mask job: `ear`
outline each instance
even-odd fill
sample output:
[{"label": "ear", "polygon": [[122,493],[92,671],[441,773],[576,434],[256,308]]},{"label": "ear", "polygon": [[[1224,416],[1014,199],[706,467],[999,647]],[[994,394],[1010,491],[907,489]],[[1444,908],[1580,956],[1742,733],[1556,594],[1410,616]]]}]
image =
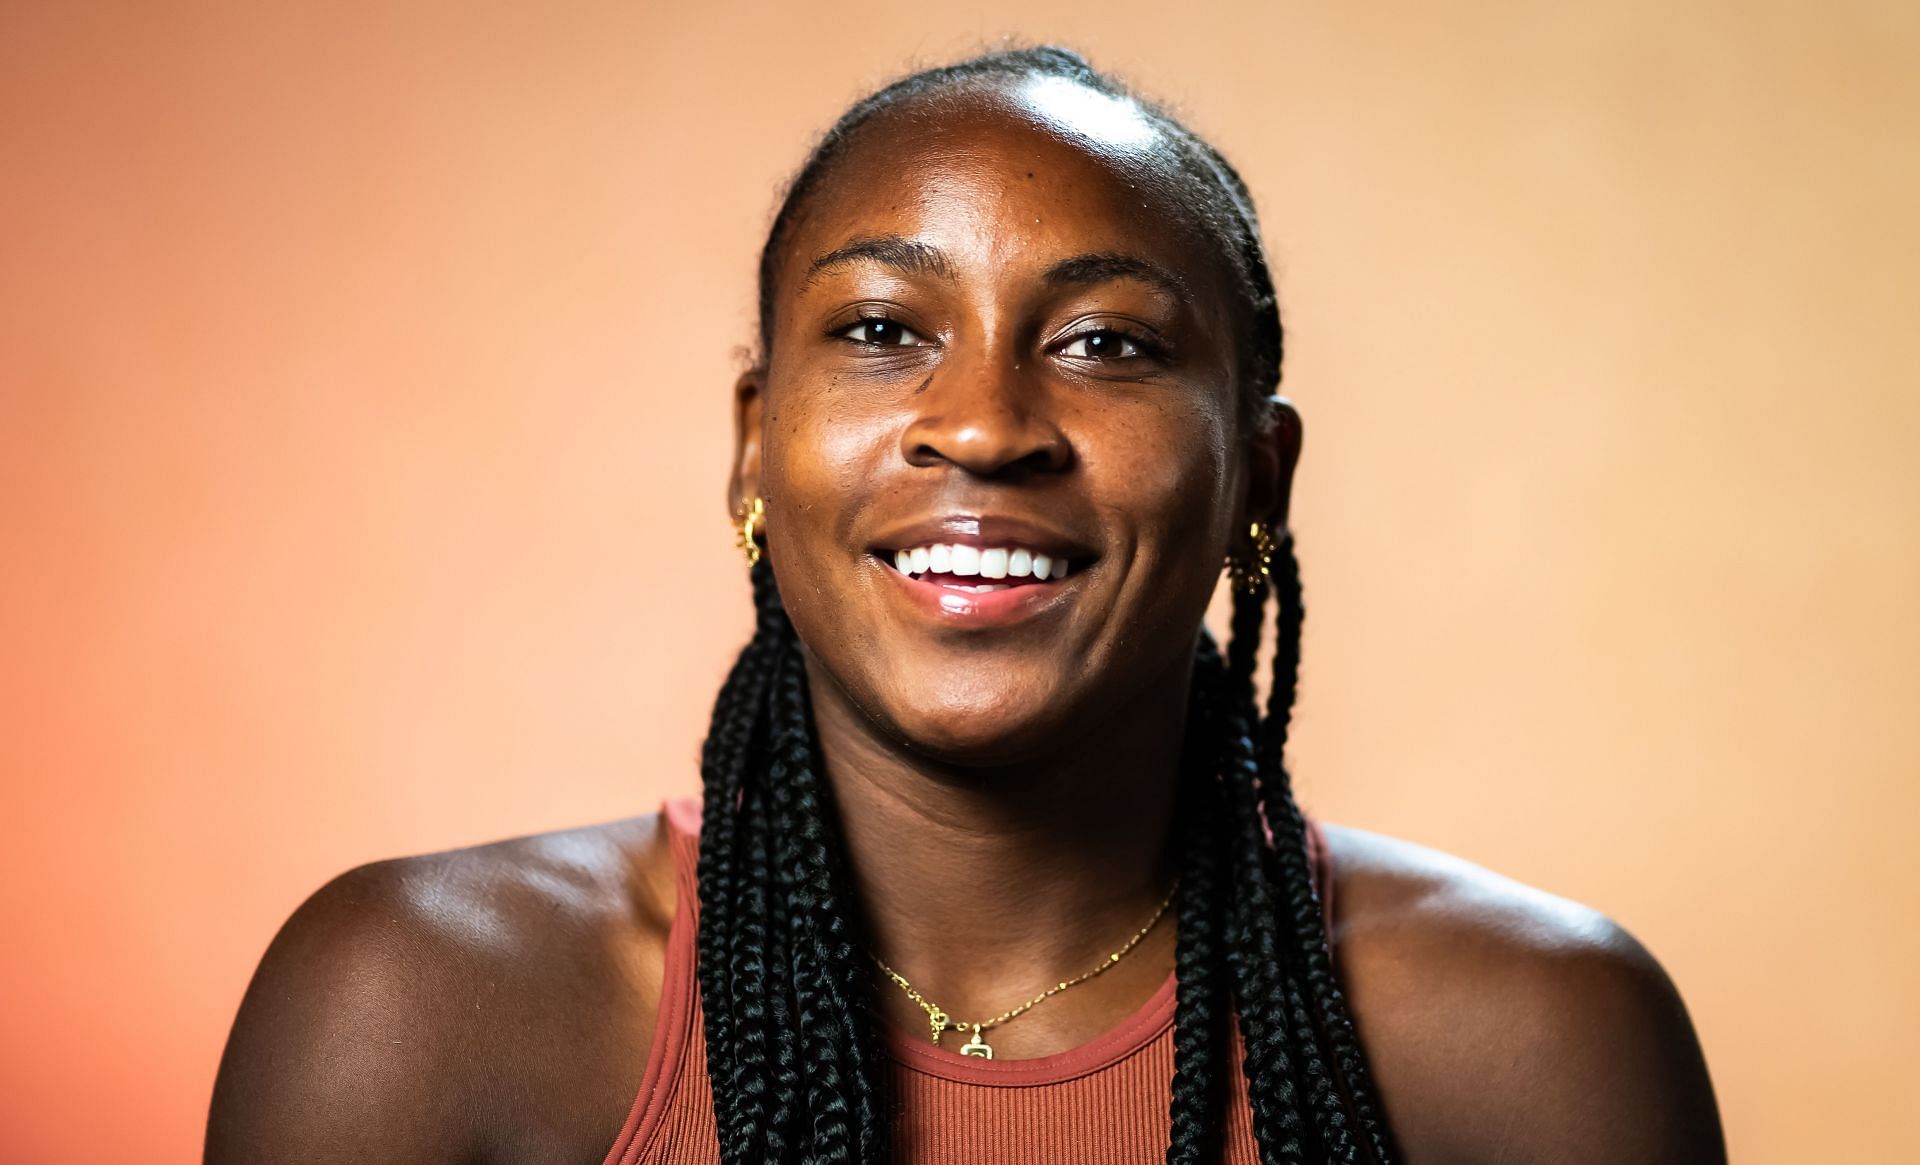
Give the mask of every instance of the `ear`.
[{"label": "ear", "polygon": [[728,515],[730,522],[742,506],[761,493],[762,441],[762,415],[765,377],[763,369],[756,367],[741,374],[734,387],[735,454],[729,482]]},{"label": "ear", "polygon": [[1288,529],[1292,480],[1300,452],[1303,430],[1300,416],[1288,399],[1277,394],[1269,398],[1270,420],[1264,429],[1254,432],[1249,443],[1248,483],[1244,521],[1265,521],[1278,534]]}]

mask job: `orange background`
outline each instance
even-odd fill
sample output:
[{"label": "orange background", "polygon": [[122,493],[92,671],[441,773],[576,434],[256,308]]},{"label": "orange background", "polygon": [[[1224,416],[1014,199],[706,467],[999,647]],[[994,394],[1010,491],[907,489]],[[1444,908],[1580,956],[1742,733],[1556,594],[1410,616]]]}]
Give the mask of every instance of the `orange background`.
[{"label": "orange background", "polygon": [[0,4],[0,820],[0,1161],[195,1160],[217,1055],[248,974],[278,922],[323,879],[359,861],[636,813],[696,784],[695,755],[712,692],[748,625],[746,589],[723,513],[728,387],[750,334],[750,272],[777,183],[848,100],[907,65],[950,59],[1007,32],[1074,43],[1179,107],[1241,165],[1261,202],[1291,330],[1287,385],[1308,422],[1296,511],[1312,609],[1295,767],[1321,815],[1434,844],[1613,913],[1663,957],[1693,1005],[1739,1162],[1920,1159],[1915,1116],[1920,710],[1920,8],[1906,0],[1786,3],[1068,5],[1030,0],[978,8],[617,4]]}]

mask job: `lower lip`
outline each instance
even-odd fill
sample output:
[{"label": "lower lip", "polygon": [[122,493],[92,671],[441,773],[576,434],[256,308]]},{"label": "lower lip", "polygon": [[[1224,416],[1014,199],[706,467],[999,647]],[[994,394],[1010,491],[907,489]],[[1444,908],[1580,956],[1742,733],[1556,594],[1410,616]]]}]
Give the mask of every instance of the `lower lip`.
[{"label": "lower lip", "polygon": [[[1031,617],[1064,597],[1067,588],[1079,578],[1078,572],[1063,580],[1013,585],[994,591],[968,591],[912,578],[876,558],[876,562],[903,590],[907,599],[925,615],[951,624],[981,627],[1010,625]],[[980,584],[989,584],[995,580],[980,579]]]}]

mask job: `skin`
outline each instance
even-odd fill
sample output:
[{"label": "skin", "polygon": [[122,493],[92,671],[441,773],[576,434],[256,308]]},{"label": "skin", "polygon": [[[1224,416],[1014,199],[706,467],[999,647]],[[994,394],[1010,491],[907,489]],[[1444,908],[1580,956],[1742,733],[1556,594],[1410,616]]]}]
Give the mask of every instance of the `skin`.
[{"label": "skin", "polygon": [[[766,498],[766,546],[804,645],[820,743],[874,948],[956,1016],[987,1016],[1098,960],[1151,913],[1170,881],[1167,823],[1194,636],[1232,538],[1254,517],[1283,525],[1301,426],[1285,401],[1266,428],[1246,416],[1226,268],[1155,177],[1156,142],[1108,111],[1002,88],[975,93],[963,109],[891,111],[863,130],[789,235],[778,277],[770,359],[736,385],[740,436],[731,493]],[[303,904],[272,944],[243,1003],[215,1089],[208,1162],[598,1162],[623,1124],[648,1056],[676,890],[661,825],[652,816],[354,869]],[[1336,959],[1398,1143],[1409,1162],[1703,1163],[1725,1159],[1712,1093],[1685,1007],[1655,960],[1618,926],[1591,911],[1409,843],[1332,826]],[[927,519],[955,515],[1036,525],[1077,547],[1076,569],[1042,609],[1013,624],[946,616],[915,605],[890,564],[889,539]],[[1174,927],[1163,923],[1122,963],[994,1033],[999,1057],[1043,1056],[1085,1043],[1133,1012],[1172,970]],[[924,1031],[921,1011],[891,988],[880,995],[887,1023]],[[1087,255],[1129,257],[1132,270],[1062,280]]]}]

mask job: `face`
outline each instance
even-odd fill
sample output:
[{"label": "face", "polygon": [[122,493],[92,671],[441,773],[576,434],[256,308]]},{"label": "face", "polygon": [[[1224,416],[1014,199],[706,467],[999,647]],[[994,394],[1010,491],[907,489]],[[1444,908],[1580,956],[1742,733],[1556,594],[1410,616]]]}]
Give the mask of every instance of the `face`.
[{"label": "face", "polygon": [[823,682],[890,742],[959,766],[1027,761],[1102,731],[1158,691],[1181,701],[1196,634],[1231,541],[1252,517],[1279,519],[1298,432],[1288,408],[1274,429],[1255,431],[1243,420],[1229,268],[1162,188],[1158,132],[1128,107],[1077,87],[1040,84],[982,94],[961,110],[891,112],[864,126],[788,234],[776,279],[770,361],[741,383],[737,494],[766,499],[766,544],[787,610],[807,648],[818,700]]}]

